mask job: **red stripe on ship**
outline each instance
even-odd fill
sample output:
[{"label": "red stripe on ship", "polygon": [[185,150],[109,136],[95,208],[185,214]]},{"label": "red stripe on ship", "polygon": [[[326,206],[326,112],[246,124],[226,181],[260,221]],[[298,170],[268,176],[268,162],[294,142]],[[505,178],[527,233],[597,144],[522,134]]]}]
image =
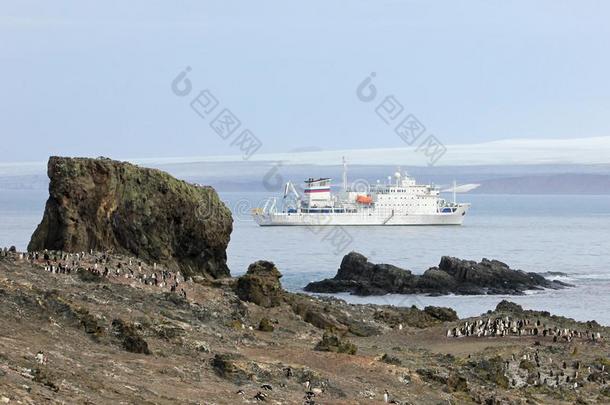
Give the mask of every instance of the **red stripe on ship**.
[{"label": "red stripe on ship", "polygon": [[326,189],[308,189],[304,190],[305,193],[309,193],[326,192],[330,192],[330,188]]}]

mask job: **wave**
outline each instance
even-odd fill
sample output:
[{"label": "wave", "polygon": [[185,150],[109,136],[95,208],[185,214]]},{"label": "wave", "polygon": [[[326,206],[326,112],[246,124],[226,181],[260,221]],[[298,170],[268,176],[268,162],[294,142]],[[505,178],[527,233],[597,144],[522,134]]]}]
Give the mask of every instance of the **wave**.
[{"label": "wave", "polygon": [[576,281],[596,280],[597,281],[610,281],[610,272],[596,273],[579,273],[569,272],[571,273],[561,272],[548,271],[537,273],[543,276],[547,279],[553,281],[571,282]]}]

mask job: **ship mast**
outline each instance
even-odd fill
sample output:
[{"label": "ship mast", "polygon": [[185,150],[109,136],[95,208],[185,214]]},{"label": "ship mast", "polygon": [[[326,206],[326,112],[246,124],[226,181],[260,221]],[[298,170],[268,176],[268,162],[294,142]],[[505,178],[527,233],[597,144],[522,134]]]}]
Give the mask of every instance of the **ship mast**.
[{"label": "ship mast", "polygon": [[343,155],[342,159],[343,163],[343,171],[342,175],[343,185],[343,191],[346,192],[347,190],[347,163],[345,158]]}]

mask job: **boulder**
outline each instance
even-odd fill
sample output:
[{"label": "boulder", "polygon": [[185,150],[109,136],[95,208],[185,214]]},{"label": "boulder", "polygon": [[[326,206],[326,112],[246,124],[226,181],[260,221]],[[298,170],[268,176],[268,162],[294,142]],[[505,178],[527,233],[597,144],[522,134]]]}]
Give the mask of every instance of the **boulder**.
[{"label": "boulder", "polygon": [[379,360],[384,363],[397,366],[401,366],[402,363],[400,359],[394,356],[384,353],[380,358]]},{"label": "boulder", "polygon": [[258,329],[259,331],[268,332],[273,332],[275,328],[274,327],[272,321],[267,318],[262,318],[259,324]]},{"label": "boulder", "polygon": [[286,298],[295,314],[299,315],[304,321],[322,330],[343,334],[349,332],[357,336],[369,336],[378,335],[380,332],[377,327],[346,315],[345,313],[330,303],[322,302],[318,300],[313,300],[309,297],[298,294],[291,294]]},{"label": "boulder", "polygon": [[353,355],[356,354],[357,350],[356,346],[352,343],[346,340],[341,339],[336,335],[329,333],[324,333],[322,340],[315,346],[314,350],[319,351],[325,351],[339,353],[344,353]]},{"label": "boulder", "polygon": [[498,303],[494,311],[501,312],[519,313],[523,312],[523,307],[518,304],[506,300],[502,300],[502,301]]},{"label": "boulder", "polygon": [[419,328],[425,328],[439,324],[441,321],[425,311],[419,309],[415,306],[409,307],[402,307],[384,306],[378,308],[375,312],[374,319],[380,322],[382,322],[394,328],[401,324],[404,326],[409,326]]},{"label": "boulder", "polygon": [[211,361],[212,367],[219,376],[239,382],[247,380],[248,376],[246,371],[245,371],[242,363],[245,361],[244,357],[236,353],[224,353],[220,354],[216,354]]},{"label": "boulder", "polygon": [[235,292],[241,300],[251,302],[266,308],[279,306],[283,301],[285,294],[280,282],[281,274],[272,262],[266,261],[258,261],[250,265],[245,275],[238,278],[235,287]]},{"label": "boulder", "polygon": [[105,159],[51,157],[48,162],[49,194],[42,221],[35,231],[28,246],[28,251],[37,251],[46,249],[70,252],[107,251],[135,256],[146,261],[162,263],[171,269],[180,270],[188,276],[198,274],[213,278],[225,277],[230,275],[226,262],[226,250],[232,229],[232,219],[230,211],[220,200],[213,188],[205,186],[196,186],[176,179],[162,171],[138,167],[132,164]]},{"label": "boulder", "polygon": [[424,312],[441,321],[446,322],[451,322],[459,320],[456,311],[450,308],[443,307],[428,306],[424,308]]}]

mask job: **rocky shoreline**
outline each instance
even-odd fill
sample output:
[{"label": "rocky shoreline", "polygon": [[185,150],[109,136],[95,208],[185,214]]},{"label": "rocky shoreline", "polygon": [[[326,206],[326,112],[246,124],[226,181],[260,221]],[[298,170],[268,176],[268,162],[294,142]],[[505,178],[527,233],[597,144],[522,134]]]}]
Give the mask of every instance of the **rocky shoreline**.
[{"label": "rocky shoreline", "polygon": [[[334,298],[319,298],[287,292],[280,285],[281,272],[269,261],[254,262],[242,277],[213,280],[200,276],[188,277],[165,266],[107,252],[4,252],[0,253],[0,316],[4,326],[0,334],[0,399],[5,403],[77,402],[82,403],[185,403],[228,404],[258,402],[307,404],[328,403],[344,404],[381,402],[386,391],[393,402],[403,404],[473,403],[498,404],[551,403],[606,403],[610,399],[608,345],[610,329],[593,322],[578,322],[544,312],[526,310],[507,301],[480,317],[459,319],[451,308],[402,308],[383,305],[353,305]],[[513,320],[528,333],[498,334],[499,321],[511,326]],[[536,325],[553,334],[534,334]]]},{"label": "rocky shoreline", "polygon": [[514,270],[501,261],[484,259],[480,263],[446,256],[442,258],[438,266],[428,269],[421,275],[415,275],[410,271],[388,264],[376,264],[369,262],[366,257],[356,252],[351,252],[344,257],[334,278],[310,283],[303,289],[308,292],[321,293],[332,293],[349,292],[355,295],[415,294],[440,295],[454,294],[459,295],[477,295],[494,294],[520,295],[529,290],[569,288],[570,284],[555,280],[548,280],[540,274]]}]

